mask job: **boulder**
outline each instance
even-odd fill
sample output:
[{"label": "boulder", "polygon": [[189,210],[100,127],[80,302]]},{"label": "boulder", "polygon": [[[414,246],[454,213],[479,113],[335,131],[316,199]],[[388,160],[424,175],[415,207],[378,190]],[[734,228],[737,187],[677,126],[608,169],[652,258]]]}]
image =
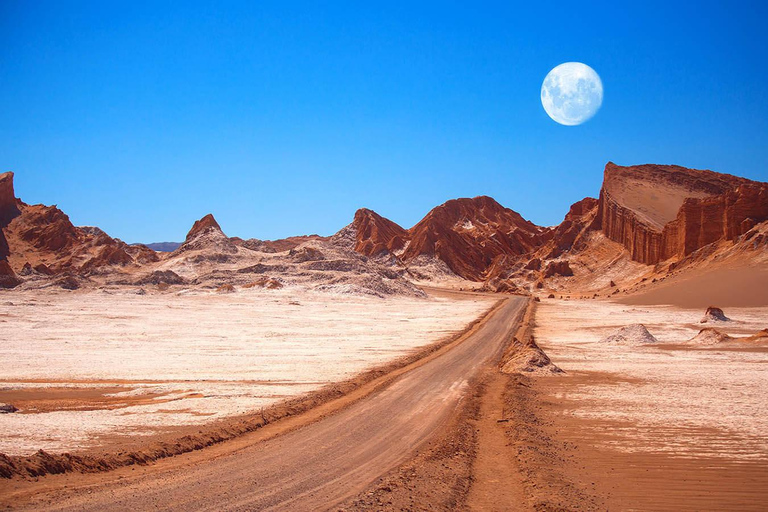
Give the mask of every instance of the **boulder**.
[{"label": "boulder", "polygon": [[700,321],[700,323],[717,322],[727,322],[731,320],[727,317],[726,317],[722,309],[714,306],[709,306],[706,310],[705,314]]}]

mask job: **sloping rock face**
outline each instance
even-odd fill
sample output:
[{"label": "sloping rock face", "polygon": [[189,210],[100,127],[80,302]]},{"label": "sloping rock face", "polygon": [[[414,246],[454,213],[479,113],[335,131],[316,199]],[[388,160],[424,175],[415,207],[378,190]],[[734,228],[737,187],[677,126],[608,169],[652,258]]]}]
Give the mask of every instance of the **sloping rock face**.
[{"label": "sloping rock face", "polygon": [[551,238],[552,229],[540,227],[526,220],[519,214],[502,206],[490,197],[480,196],[473,198],[462,198],[449,201],[431,210],[418,224],[407,230],[370,210],[362,209],[356,212],[354,221],[331,238],[332,242],[353,248],[358,252],[367,256],[387,256],[406,264],[414,262],[437,261],[444,263],[448,270],[454,274],[469,280],[480,281],[488,277],[490,269],[505,266],[536,249]]},{"label": "sloping rock face", "polygon": [[64,272],[90,273],[109,266],[121,266],[157,261],[157,254],[145,247],[129,246],[120,240],[112,238],[96,227],[75,227],[66,214],[54,206],[28,205],[14,197],[12,172],[0,175],[0,210],[2,217],[0,241],[0,255],[4,254],[11,267],[20,270],[28,263],[36,268],[42,265],[53,274]]},{"label": "sloping rock face", "polygon": [[594,223],[598,210],[599,201],[594,198],[587,197],[573,204],[570,208],[563,221],[552,231],[551,240],[538,251],[541,258],[548,259],[556,258],[572,249],[579,250],[585,248],[584,236],[587,231],[594,228]]},{"label": "sloping rock face", "polygon": [[768,217],[768,184],[705,170],[694,170],[676,166],[648,165],[621,167],[609,162],[606,166],[594,227],[602,230],[608,238],[623,245],[629,252],[632,259],[645,264],[653,264],[672,258],[682,258],[709,244],[721,240],[734,240]]},{"label": "sloping rock face", "polygon": [[706,309],[705,314],[699,323],[716,322],[726,322],[731,321],[724,313],[722,309],[718,307],[711,306]]},{"label": "sloping rock face", "polygon": [[17,277],[15,273],[6,260],[0,258],[0,288],[13,288],[19,285],[22,281]]},{"label": "sloping rock face", "polygon": [[14,192],[13,181],[14,174],[11,172],[8,172],[0,174],[0,228],[4,227],[15,217],[20,213]]},{"label": "sloping rock face", "polygon": [[541,245],[551,237],[551,232],[526,220],[519,214],[502,206],[490,197],[481,196],[448,201],[429,212],[425,218],[409,230],[410,241],[401,257],[405,262],[422,255],[434,256],[446,263],[453,272],[466,279],[477,281],[482,279],[487,270],[498,256],[520,256],[528,254]]},{"label": "sloping rock face", "polygon": [[409,237],[408,233],[404,228],[368,209],[362,208],[355,213],[352,225],[355,235],[355,241],[354,250],[366,256],[376,256],[384,252],[396,253],[404,248]]},{"label": "sloping rock face", "polygon": [[186,237],[185,241],[173,254],[181,253],[189,251],[202,251],[211,252],[219,254],[233,254],[237,252],[237,248],[234,242],[225,235],[211,213],[207,215],[195,222]]}]

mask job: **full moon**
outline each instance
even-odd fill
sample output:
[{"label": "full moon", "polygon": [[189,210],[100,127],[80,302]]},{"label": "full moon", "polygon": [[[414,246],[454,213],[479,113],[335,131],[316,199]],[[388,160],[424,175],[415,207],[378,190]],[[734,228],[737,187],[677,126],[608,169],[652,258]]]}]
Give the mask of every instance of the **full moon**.
[{"label": "full moon", "polygon": [[557,66],[548,73],[543,82],[541,89],[541,102],[548,115],[555,121],[563,125],[572,126],[581,124],[592,118],[597,112],[601,106],[603,97],[603,87],[599,75],[588,65],[577,62],[567,62]]}]

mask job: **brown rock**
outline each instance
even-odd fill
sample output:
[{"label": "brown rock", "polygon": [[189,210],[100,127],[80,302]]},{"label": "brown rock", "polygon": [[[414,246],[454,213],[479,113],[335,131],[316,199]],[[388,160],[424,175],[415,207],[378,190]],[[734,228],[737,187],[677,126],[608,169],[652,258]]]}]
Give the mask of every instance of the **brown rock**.
[{"label": "brown rock", "polygon": [[726,317],[722,309],[714,306],[709,306],[706,311],[704,316],[699,323],[716,322],[726,322],[731,320],[727,317]]},{"label": "brown rock", "polygon": [[64,289],[71,290],[76,290],[80,288],[80,282],[72,275],[62,277],[55,282],[55,284]]},{"label": "brown rock", "polygon": [[15,273],[6,260],[0,260],[0,288],[13,288],[17,286],[23,282],[17,277]]},{"label": "brown rock", "polygon": [[4,227],[14,218],[20,213],[17,200],[15,196],[13,180],[14,176],[13,172],[8,172],[0,174],[0,228]]},{"label": "brown rock", "polygon": [[434,256],[446,263],[453,272],[466,279],[477,281],[482,280],[484,275],[496,258],[500,255],[518,257],[526,255],[546,241],[549,231],[526,220],[517,213],[502,206],[490,197],[480,197],[451,200],[433,209],[416,225],[408,231],[410,242],[401,257],[405,262],[422,255]]},{"label": "brown rock", "polygon": [[219,225],[215,219],[212,214],[207,214],[202,218],[197,221],[195,221],[192,227],[188,233],[186,237],[186,241],[189,241],[206,231],[213,229],[220,232],[222,231]]},{"label": "brown rock", "polygon": [[18,410],[16,407],[10,404],[0,403],[0,413],[4,414],[17,412]]},{"label": "brown rock", "polygon": [[551,259],[559,257],[564,253],[575,249],[579,250],[585,247],[584,237],[589,230],[593,229],[594,220],[597,214],[598,208],[598,200],[593,198],[587,197],[575,203],[571,206],[562,223],[553,229],[551,241],[540,251],[545,259]]},{"label": "brown rock", "polygon": [[768,184],[704,170],[694,170],[676,166],[649,165],[621,167],[609,162],[606,166],[595,226],[601,228],[608,238],[621,244],[628,250],[633,260],[648,264],[655,264],[672,257],[682,258],[711,243],[721,240],[734,240],[757,223],[768,219]]},{"label": "brown rock", "polygon": [[524,267],[524,269],[529,270],[535,270],[537,271],[541,269],[541,265],[542,263],[541,259],[537,258],[532,258]]},{"label": "brown rock", "polygon": [[553,261],[548,264],[546,268],[544,276],[547,277],[551,277],[557,275],[568,277],[574,275],[572,270],[567,260],[562,260],[558,261]]},{"label": "brown rock", "polygon": [[397,224],[379,215],[371,210],[363,208],[358,210],[355,214],[352,225],[355,231],[355,244],[354,249],[358,252],[367,256],[376,256],[384,252],[392,253],[403,248],[408,238],[408,232]]},{"label": "brown rock", "polygon": [[173,254],[177,254],[188,251],[201,251],[204,253],[198,255],[200,260],[207,260],[217,262],[226,262],[230,258],[226,255],[237,253],[237,247],[235,243],[225,235],[216,221],[212,214],[208,214],[194,223],[182,244]]},{"label": "brown rock", "polygon": [[279,281],[273,278],[262,277],[251,283],[244,285],[244,288],[248,288],[259,287],[270,289],[278,289],[283,288],[283,284]]}]

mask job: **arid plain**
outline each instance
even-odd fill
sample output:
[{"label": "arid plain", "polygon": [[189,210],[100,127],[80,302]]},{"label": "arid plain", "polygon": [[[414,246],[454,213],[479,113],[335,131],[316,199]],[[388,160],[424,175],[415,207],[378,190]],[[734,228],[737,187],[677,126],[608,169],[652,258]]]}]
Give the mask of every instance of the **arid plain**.
[{"label": "arid plain", "polygon": [[369,210],[359,209],[350,224],[331,237],[309,235],[274,241],[228,237],[211,214],[196,221],[183,242],[162,247],[129,245],[93,227],[75,227],[58,208],[26,204],[15,197],[12,173],[0,174],[0,282],[0,353],[7,364],[0,377],[0,504],[12,508],[79,510],[164,508],[197,509],[496,510],[762,510],[768,502],[768,401],[768,185],[714,172],[655,165],[623,167],[608,162],[600,195],[577,202],[559,226],[541,228],[487,197],[450,200],[408,230]]}]

